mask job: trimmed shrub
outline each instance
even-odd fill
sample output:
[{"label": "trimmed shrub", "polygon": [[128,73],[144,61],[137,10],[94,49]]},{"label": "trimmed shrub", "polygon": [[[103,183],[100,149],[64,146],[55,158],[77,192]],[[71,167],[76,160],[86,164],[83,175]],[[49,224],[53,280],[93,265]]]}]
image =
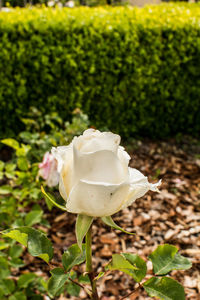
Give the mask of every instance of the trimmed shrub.
[{"label": "trimmed shrub", "polygon": [[70,117],[74,108],[79,107],[85,112],[96,127],[104,126],[125,136],[146,136],[157,138],[175,135],[181,133],[197,135],[200,128],[200,29],[199,21],[200,15],[200,5],[186,5],[167,4],[142,8],[124,7],[108,8],[44,9],[18,9],[8,13],[0,13],[0,105],[1,123],[0,131],[2,136],[12,135],[22,129],[21,117],[25,116],[31,106],[35,106],[45,113],[52,111],[58,111],[61,117],[66,119]]}]

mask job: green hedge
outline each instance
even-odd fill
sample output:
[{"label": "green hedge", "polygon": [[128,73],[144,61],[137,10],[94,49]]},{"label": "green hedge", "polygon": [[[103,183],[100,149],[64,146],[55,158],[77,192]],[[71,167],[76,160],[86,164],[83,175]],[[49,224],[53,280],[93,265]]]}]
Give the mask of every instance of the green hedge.
[{"label": "green hedge", "polygon": [[22,128],[21,117],[25,115],[30,106],[35,106],[45,113],[57,110],[64,119],[70,118],[72,110],[76,107],[82,108],[96,127],[104,126],[125,136],[147,136],[155,138],[170,136],[180,133],[185,133],[197,135],[200,129],[200,5],[186,5],[166,4],[164,5],[141,8],[124,7],[108,8],[46,9],[19,9],[9,13],[0,13],[0,106],[1,124],[0,131],[3,136],[17,132]]}]

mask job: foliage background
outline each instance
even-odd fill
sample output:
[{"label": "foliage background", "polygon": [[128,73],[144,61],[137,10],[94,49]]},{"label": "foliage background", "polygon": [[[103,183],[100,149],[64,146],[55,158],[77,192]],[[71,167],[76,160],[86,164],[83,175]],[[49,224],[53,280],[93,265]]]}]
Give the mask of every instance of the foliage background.
[{"label": "foliage background", "polygon": [[200,9],[199,5],[188,5],[165,4],[158,6],[146,7],[141,9],[130,7],[108,8],[43,9],[22,9],[0,14],[0,105],[1,123],[0,132],[1,136],[12,136],[24,128],[21,118],[26,115],[31,106],[36,106],[44,113],[55,111],[64,119],[70,119],[73,109],[78,107],[88,114],[91,121],[96,127],[102,127],[106,125],[110,130],[117,132],[125,137],[130,136],[148,136],[154,138],[172,136],[181,133],[198,135],[200,127],[200,75],[199,71],[200,59],[200,32],[199,25]]}]

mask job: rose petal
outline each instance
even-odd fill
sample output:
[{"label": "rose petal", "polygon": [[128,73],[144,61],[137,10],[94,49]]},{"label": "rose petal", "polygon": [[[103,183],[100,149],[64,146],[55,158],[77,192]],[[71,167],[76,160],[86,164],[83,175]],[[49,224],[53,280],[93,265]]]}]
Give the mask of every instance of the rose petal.
[{"label": "rose petal", "polygon": [[116,153],[117,150],[120,142],[120,136],[112,133],[110,132],[101,132],[97,130],[91,129],[89,129],[84,132],[82,136],[80,136],[73,141],[74,146],[81,152],[84,153],[90,153],[103,150],[108,150]]},{"label": "rose petal", "polygon": [[57,168],[58,172],[61,172],[63,166],[65,162],[72,159],[73,152],[72,148],[72,144],[68,145],[70,146],[62,146],[55,148],[57,147],[53,147],[51,151],[52,154],[57,161],[58,162],[58,166]]},{"label": "rose petal", "polygon": [[118,158],[112,151],[104,150],[92,153],[80,153],[74,146],[74,162],[73,173],[74,177],[72,182],[75,183],[79,180],[82,179],[95,182],[105,182],[113,184],[118,184],[127,179],[128,175],[128,167],[125,167]]},{"label": "rose petal", "polygon": [[68,198],[66,207],[69,212],[80,214],[84,214],[90,216],[99,217],[112,215],[121,209],[122,204],[125,198],[128,197],[129,191],[129,184],[124,183],[117,185],[112,185],[94,184],[90,182],[83,181],[79,181],[74,187],[71,192],[69,198]]},{"label": "rose petal", "polygon": [[129,154],[124,150],[124,147],[120,146],[119,145],[117,155],[121,162],[125,167],[127,167],[131,158]]},{"label": "rose petal", "polygon": [[131,168],[129,168],[130,180],[130,192],[127,201],[123,204],[123,208],[124,208],[130,205],[137,199],[141,197],[145,194],[150,190],[154,191],[158,191],[158,185],[159,187],[161,183],[161,179],[158,183],[152,184],[148,182],[148,178],[144,176],[141,172],[135,169]]}]

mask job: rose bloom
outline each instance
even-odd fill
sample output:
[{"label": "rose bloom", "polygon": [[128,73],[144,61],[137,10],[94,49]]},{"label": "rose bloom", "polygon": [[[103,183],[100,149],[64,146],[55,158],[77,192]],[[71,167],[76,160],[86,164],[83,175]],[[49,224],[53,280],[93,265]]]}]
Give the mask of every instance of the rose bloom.
[{"label": "rose bloom", "polygon": [[52,148],[52,153],[58,162],[58,170],[60,174],[59,187],[60,194],[66,202],[66,207],[69,212],[79,214],[97,217],[109,216],[130,205],[138,198],[142,197],[148,190],[158,191],[157,187],[160,185],[160,182],[153,184],[149,183],[147,178],[142,173],[135,169],[128,167],[130,157],[123,147],[119,146],[120,142],[120,136],[109,132],[102,132],[92,129],[88,129],[80,137],[75,137],[71,143],[67,146]]},{"label": "rose bloom", "polygon": [[43,158],[42,164],[41,162],[39,165],[39,171],[38,175],[42,177],[46,182],[46,184],[50,187],[56,186],[59,182],[59,174],[57,170],[58,166],[57,161],[51,153],[47,152],[46,152]]}]

